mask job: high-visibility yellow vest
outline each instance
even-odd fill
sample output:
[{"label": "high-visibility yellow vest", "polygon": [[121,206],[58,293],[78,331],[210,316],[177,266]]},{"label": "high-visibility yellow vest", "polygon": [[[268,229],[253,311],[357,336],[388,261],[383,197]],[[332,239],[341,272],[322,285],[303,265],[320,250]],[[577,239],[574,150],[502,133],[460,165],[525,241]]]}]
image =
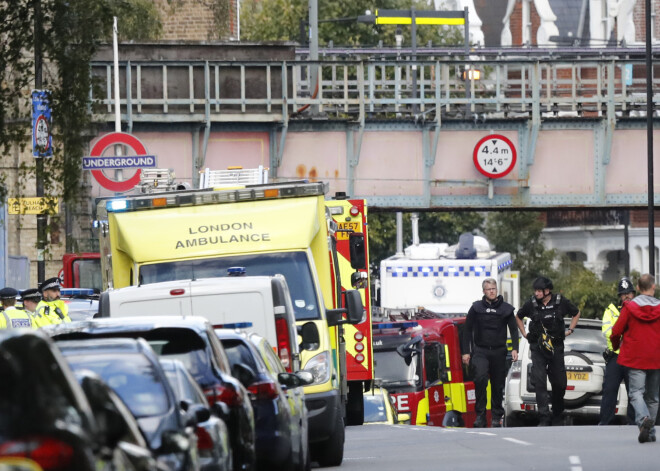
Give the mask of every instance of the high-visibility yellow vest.
[{"label": "high-visibility yellow vest", "polygon": [[14,306],[10,306],[0,312],[0,329],[34,328],[36,328],[33,324],[31,317],[27,312],[22,309],[19,309]]},{"label": "high-visibility yellow vest", "polygon": [[[610,337],[611,337],[612,328],[619,318],[620,312],[618,308],[614,304],[610,304],[605,310],[603,315],[602,324],[602,332],[607,341],[608,349],[613,350],[611,341]],[[614,352],[619,354],[619,349]]]},{"label": "high-visibility yellow vest", "polygon": [[68,306],[63,300],[47,301],[42,300],[39,303],[36,310],[37,314],[47,319],[50,324],[59,324],[63,322],[72,322],[68,315]]}]

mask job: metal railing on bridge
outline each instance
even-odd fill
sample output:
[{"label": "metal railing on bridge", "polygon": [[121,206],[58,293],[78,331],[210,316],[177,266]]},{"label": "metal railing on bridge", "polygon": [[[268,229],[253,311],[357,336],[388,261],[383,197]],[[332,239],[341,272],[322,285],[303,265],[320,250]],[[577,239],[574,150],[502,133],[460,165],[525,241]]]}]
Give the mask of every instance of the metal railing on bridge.
[{"label": "metal railing on bridge", "polygon": [[[616,49],[481,50],[472,51],[470,56],[459,50],[419,49],[414,60],[410,50],[321,50],[322,61],[306,61],[304,51],[294,61],[251,62],[223,61],[120,61],[121,105],[123,120],[130,122],[260,122],[285,123],[292,119],[315,117],[363,122],[370,119],[414,119],[418,120],[471,119],[481,116],[497,119],[569,117],[607,117],[611,120],[621,117],[646,116],[646,74],[644,50],[620,48]],[[92,94],[95,122],[113,122],[112,62],[92,62],[92,71],[99,85]],[[314,70],[318,70],[319,84],[311,83]],[[654,89],[660,86],[659,77],[653,79]],[[413,82],[418,88],[413,94]]]}]

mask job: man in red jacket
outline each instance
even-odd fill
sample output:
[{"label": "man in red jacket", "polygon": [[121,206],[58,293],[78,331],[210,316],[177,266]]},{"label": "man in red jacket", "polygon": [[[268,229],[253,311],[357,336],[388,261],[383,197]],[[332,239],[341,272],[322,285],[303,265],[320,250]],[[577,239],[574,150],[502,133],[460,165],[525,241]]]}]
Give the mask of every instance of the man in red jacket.
[{"label": "man in red jacket", "polygon": [[645,274],[640,277],[637,287],[640,294],[631,301],[624,303],[620,316],[613,328],[611,336],[612,345],[614,349],[621,348],[617,363],[629,368],[629,399],[635,409],[635,421],[640,430],[638,438],[640,443],[656,441],[654,424],[658,409],[658,404],[660,392],[660,301],[653,296],[655,292],[655,278],[649,274]]}]

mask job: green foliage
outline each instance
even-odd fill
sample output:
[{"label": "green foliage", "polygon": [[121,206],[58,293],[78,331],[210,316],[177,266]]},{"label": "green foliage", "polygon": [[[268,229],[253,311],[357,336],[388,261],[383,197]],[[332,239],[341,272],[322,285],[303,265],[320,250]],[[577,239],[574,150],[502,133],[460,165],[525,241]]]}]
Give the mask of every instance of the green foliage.
[{"label": "green foliage", "polygon": [[553,280],[554,284],[559,285],[554,281],[557,277],[557,273],[553,266],[556,255],[555,251],[546,249],[541,236],[544,225],[539,213],[534,212],[511,211],[490,213],[487,219],[485,233],[492,247],[499,252],[510,252],[514,261],[512,269],[520,271],[520,282],[521,298],[525,299],[532,295],[532,284],[534,279],[539,276],[545,276]]},{"label": "green foliage", "polygon": [[[419,214],[419,228],[420,242],[445,242],[451,245],[457,243],[461,233],[477,230],[483,225],[483,216],[476,212],[424,212]],[[369,216],[369,246],[370,260],[372,267],[378,267],[381,260],[396,253],[396,214],[391,212],[371,212]],[[412,235],[410,219],[410,214],[406,212],[403,216],[403,242],[404,248],[412,244]]]},{"label": "green foliage", "polygon": [[[331,41],[336,45],[346,46],[357,45],[367,46],[376,45],[382,40],[384,45],[395,45],[395,25],[372,25],[357,22],[357,17],[369,10],[374,14],[376,9],[410,9],[413,5],[418,10],[433,9],[426,1],[416,0],[380,0],[375,3],[370,0],[333,0],[319,3],[318,9],[319,29],[319,45],[325,45]],[[241,39],[248,41],[300,40],[300,23],[308,21],[308,0],[243,0],[241,10]],[[456,27],[438,27],[421,25],[417,27],[417,43],[421,48],[430,41],[434,44],[461,44],[463,40],[463,29]],[[404,45],[411,45],[411,26],[402,26]],[[344,19],[341,21],[322,21]]]},{"label": "green foliage", "polygon": [[616,289],[617,283],[608,283],[601,280],[591,271],[585,268],[581,262],[574,262],[564,258],[561,265],[561,270],[562,274],[554,281],[555,288],[555,292],[561,292],[566,298],[570,300],[580,309],[582,317],[593,319],[602,319],[603,312],[610,303],[618,304],[618,297],[616,293]]},{"label": "green foliage", "polygon": [[[0,39],[0,145],[0,149],[6,157],[15,145],[23,149],[30,140],[30,97],[28,92],[35,85],[35,38],[40,39],[43,61],[43,88],[52,92],[53,140],[54,158],[44,160],[44,196],[59,196],[70,203],[79,193],[82,151],[90,138],[86,135],[91,125],[89,94],[92,85],[89,69],[89,63],[100,42],[111,40],[113,16],[118,16],[121,36],[125,39],[146,39],[160,34],[160,23],[153,2],[146,0],[9,0],[0,3]],[[23,179],[35,170],[35,165],[22,167]],[[0,195],[5,196],[7,192],[4,181],[0,181]],[[40,17],[35,13],[40,10]]]}]

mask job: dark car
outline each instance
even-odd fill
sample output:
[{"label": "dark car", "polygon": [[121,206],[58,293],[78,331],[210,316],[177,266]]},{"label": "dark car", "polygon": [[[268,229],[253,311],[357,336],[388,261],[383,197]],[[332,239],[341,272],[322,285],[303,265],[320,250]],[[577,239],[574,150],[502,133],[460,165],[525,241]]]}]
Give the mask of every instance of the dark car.
[{"label": "dark car", "polygon": [[195,419],[183,413],[153,350],[143,339],[115,339],[58,341],[57,345],[74,371],[80,372],[89,370],[101,377],[118,395],[136,419],[150,449],[155,453],[160,464],[170,470],[185,471],[198,469],[198,463],[196,437],[191,426],[195,424]]},{"label": "dark car", "polygon": [[[46,471],[66,469],[88,471],[99,469],[153,469],[149,451],[135,436],[135,443],[130,444],[132,431],[126,429],[125,423],[112,407],[106,407],[94,392],[93,382],[84,381],[81,388],[60,352],[46,336],[39,332],[9,330],[0,332],[0,460],[8,458],[24,458],[33,460]],[[130,442],[125,446],[119,446],[125,438]]]},{"label": "dark car", "polygon": [[248,393],[238,380],[231,376],[231,369],[225,352],[210,323],[205,318],[190,316],[149,316],[147,317],[134,317],[94,319],[82,322],[62,324],[47,327],[50,334],[58,340],[90,338],[102,338],[125,337],[146,339],[159,356],[181,360],[203,391],[210,405],[223,401],[229,408],[229,416],[226,422],[229,429],[232,448],[233,465],[235,470],[252,470],[256,464],[254,417]]},{"label": "dark car", "polygon": [[[223,409],[215,415],[210,416],[208,420],[197,424],[195,431],[198,439],[198,449],[202,471],[230,471],[232,467],[232,460],[228,429],[224,421],[216,415],[226,416],[229,410],[224,403],[218,402],[214,406]],[[188,408],[192,405],[197,405],[208,409],[209,405],[202,391],[182,362],[178,360],[161,358],[160,363],[179,401]]]},{"label": "dark car", "polygon": [[215,329],[217,334],[226,352],[234,374],[249,391],[255,415],[257,438],[256,446],[259,469],[286,469],[307,470],[310,465],[308,439],[308,421],[302,385],[312,383],[311,373],[304,372],[309,378],[293,373],[288,373],[271,346],[264,338],[256,334],[245,334],[227,329]]}]

